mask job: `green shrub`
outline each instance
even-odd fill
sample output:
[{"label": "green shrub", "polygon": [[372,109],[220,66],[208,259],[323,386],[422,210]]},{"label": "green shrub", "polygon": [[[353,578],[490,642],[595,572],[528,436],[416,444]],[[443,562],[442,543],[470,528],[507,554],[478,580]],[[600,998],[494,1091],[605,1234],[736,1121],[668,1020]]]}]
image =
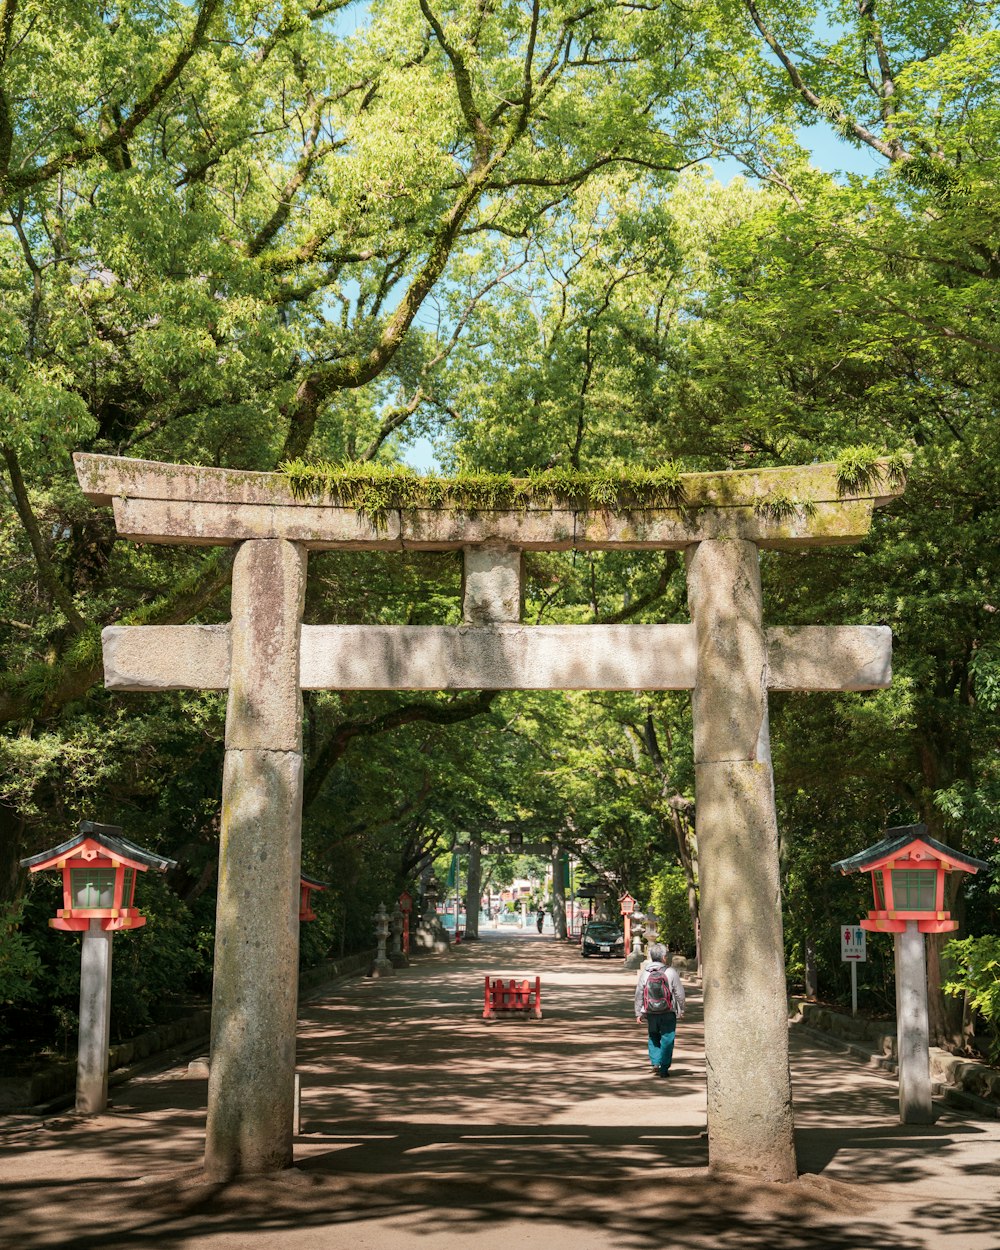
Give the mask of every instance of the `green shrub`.
[{"label": "green shrub", "polygon": [[24,903],[20,901],[12,904],[0,905],[0,1005],[7,1006],[34,1001],[38,994],[38,982],[42,972],[42,964],[34,942],[22,932],[20,927]]},{"label": "green shrub", "polygon": [[968,994],[970,1006],[986,1024],[989,1055],[993,1063],[1000,1059],[1000,936],[989,935],[949,941],[944,950],[945,957],[955,963],[955,971],[943,987],[945,993],[954,996]]},{"label": "green shrub", "polygon": [[683,868],[679,865],[666,865],[653,879],[650,891],[650,906],[658,918],[658,936],[672,952],[694,953],[695,942],[687,894],[687,883]]}]

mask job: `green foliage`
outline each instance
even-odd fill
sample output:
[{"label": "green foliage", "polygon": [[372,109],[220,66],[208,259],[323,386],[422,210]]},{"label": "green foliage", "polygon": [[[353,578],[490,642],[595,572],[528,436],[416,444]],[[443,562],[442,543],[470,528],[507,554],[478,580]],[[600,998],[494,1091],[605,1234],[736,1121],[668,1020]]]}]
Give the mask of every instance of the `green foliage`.
[{"label": "green foliage", "polygon": [[989,1055],[994,1063],[1000,1060],[1000,936],[993,934],[949,941],[943,954],[952,962],[954,969],[943,987],[945,993],[954,996],[968,996],[969,1007],[981,1017],[987,1026]]},{"label": "green foliage", "polygon": [[898,451],[888,455],[872,445],[844,448],[837,457],[838,487],[843,495],[875,491],[883,482],[889,486],[898,486],[905,480],[906,458]]},{"label": "green foliage", "polygon": [[[15,1004],[36,1001],[39,994],[39,983],[43,978],[43,967],[34,942],[21,931],[23,905],[16,903],[3,905],[0,911],[0,1004],[7,1008]],[[7,1030],[0,1023],[0,1037]]]},{"label": "green foliage", "polygon": [[678,864],[665,865],[654,877],[650,887],[650,908],[659,917],[658,936],[668,947],[670,951],[690,954],[694,952],[695,942],[690,911],[688,906],[687,883],[683,870]]},{"label": "green foliage", "polygon": [[161,874],[150,871],[144,874],[136,889],[136,902],[148,920],[144,927],[116,935],[112,977],[112,1031],[119,1039],[129,1037],[156,1022],[183,1002],[186,995],[204,994],[210,982],[212,953],[211,916],[202,905],[194,914],[167,884]]}]

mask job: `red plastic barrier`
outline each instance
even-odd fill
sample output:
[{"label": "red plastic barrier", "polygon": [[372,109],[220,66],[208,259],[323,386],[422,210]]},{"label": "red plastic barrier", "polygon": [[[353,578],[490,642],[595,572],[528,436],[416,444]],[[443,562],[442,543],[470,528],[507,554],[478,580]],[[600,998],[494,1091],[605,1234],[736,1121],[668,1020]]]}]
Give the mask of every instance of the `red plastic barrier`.
[{"label": "red plastic barrier", "polygon": [[541,1002],[541,978],[536,976],[533,986],[529,980],[518,980],[512,978],[508,983],[501,978],[491,978],[488,974],[485,978],[483,1020],[495,1020],[497,1012],[527,1012],[535,1019],[542,1019]]}]

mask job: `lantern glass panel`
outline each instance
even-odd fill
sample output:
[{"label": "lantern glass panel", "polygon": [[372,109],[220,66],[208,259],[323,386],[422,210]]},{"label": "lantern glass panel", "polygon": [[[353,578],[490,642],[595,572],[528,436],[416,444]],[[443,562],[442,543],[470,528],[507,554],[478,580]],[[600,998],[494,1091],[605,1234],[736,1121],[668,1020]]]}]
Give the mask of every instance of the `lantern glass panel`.
[{"label": "lantern glass panel", "polygon": [[935,911],[936,875],[935,870],[892,870],[892,885],[894,906],[896,910],[917,911]]},{"label": "lantern glass panel", "polygon": [[92,909],[97,908],[113,908],[114,902],[115,870],[108,868],[87,868],[71,868],[71,892],[74,908]]},{"label": "lantern glass panel", "polygon": [[135,872],[134,868],[125,868],[123,876],[122,907],[127,908],[131,906]]},{"label": "lantern glass panel", "polygon": [[885,910],[885,904],[883,887],[881,875],[875,871],[872,875],[876,910]]}]

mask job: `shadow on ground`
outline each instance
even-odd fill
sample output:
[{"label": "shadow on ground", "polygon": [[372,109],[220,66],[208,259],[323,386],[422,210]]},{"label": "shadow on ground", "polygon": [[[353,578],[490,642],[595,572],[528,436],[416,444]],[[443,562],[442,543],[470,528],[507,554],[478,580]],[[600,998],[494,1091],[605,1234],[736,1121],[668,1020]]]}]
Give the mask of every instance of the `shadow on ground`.
[{"label": "shadow on ground", "polygon": [[[998,1245],[967,1234],[1000,1227],[995,1131],[954,1114],[919,1129],[895,1123],[895,1087],[797,1039],[794,1049],[800,1180],[787,1186],[708,1176],[700,997],[693,985],[674,1072],[667,1082],[650,1077],[630,1003],[634,977],[617,965],[594,964],[555,942],[503,936],[414,967],[390,980],[353,983],[303,1007],[299,1050],[305,1131],[296,1144],[296,1168],[277,1177],[206,1186],[200,1174],[206,1083],[174,1071],[131,1082],[117,1091],[115,1108],[100,1118],[9,1118],[0,1148],[0,1243],[28,1250],[72,1244],[75,1250],[267,1247],[275,1249],[454,1246],[473,1237],[483,1246],[567,1248],[738,1247],[742,1250],[891,1250]],[[542,974],[544,1021],[480,1021],[484,972]],[[973,1181],[958,1203],[948,1181],[958,1170]]]}]

